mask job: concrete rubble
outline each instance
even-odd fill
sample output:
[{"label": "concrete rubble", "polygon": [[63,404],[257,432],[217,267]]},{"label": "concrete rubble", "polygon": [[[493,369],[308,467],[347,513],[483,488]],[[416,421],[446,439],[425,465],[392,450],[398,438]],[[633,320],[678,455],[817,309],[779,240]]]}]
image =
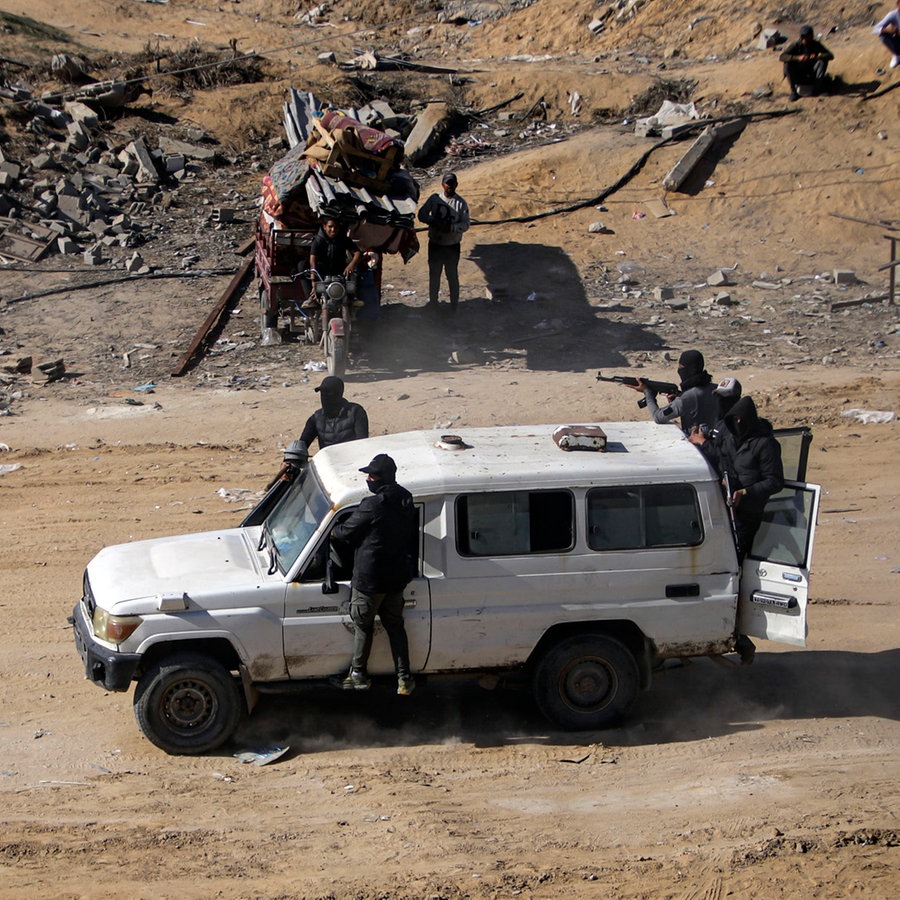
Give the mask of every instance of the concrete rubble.
[{"label": "concrete rubble", "polygon": [[[112,133],[92,108],[79,100],[60,99],[60,106],[50,106],[46,96],[37,101],[25,87],[0,87],[0,96],[20,102],[32,117],[28,124],[38,122],[44,143],[39,152],[27,158],[11,159],[8,150],[0,159],[0,259],[32,263],[50,254],[73,255],[81,253],[85,265],[97,266],[106,263],[104,248],[138,246],[147,240],[146,223],[141,220],[185,178],[199,171],[198,163],[213,163],[218,152],[214,147],[161,137],[152,145],[145,136]],[[84,95],[93,99],[105,93],[90,85]],[[226,215],[217,221],[234,221]]]}]

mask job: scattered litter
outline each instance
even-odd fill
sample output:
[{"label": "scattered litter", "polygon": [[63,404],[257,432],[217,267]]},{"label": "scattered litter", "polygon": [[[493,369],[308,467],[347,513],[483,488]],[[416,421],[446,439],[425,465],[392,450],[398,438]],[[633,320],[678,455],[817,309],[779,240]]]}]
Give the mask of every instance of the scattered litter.
[{"label": "scattered litter", "polygon": [[324,371],[327,367],[327,363],[324,361],[307,361],[302,368],[306,371],[317,372]]},{"label": "scattered litter", "polygon": [[527,296],[526,301],[529,302],[534,302],[537,300],[537,296],[536,292],[532,292]]},{"label": "scattered litter", "polygon": [[234,754],[235,758],[244,763],[251,763],[256,766],[264,766],[284,756],[290,748],[290,746],[280,747],[276,745],[271,745],[254,751],[245,751]]},{"label": "scattered litter", "polygon": [[646,213],[640,210],[634,210],[632,216],[632,220],[638,220],[646,217]]},{"label": "scattered litter", "polygon": [[6,464],[0,465],[0,475],[8,474],[22,467],[20,463],[15,463],[13,464]]},{"label": "scattered litter", "polygon": [[413,296],[416,294],[416,290],[399,290],[399,296],[404,297],[409,296]]},{"label": "scattered litter", "polygon": [[854,418],[864,424],[887,424],[894,420],[896,414],[892,411],[870,411],[859,409],[850,409],[841,413],[842,417]]},{"label": "scattered litter", "polygon": [[146,384],[140,385],[133,388],[134,391],[147,392],[152,392],[156,389],[156,384],[152,383],[148,383]]},{"label": "scattered litter", "polygon": [[229,503],[236,502],[240,502],[244,500],[247,494],[256,493],[250,489],[243,489],[239,488],[227,489],[225,487],[217,489],[216,494]]}]

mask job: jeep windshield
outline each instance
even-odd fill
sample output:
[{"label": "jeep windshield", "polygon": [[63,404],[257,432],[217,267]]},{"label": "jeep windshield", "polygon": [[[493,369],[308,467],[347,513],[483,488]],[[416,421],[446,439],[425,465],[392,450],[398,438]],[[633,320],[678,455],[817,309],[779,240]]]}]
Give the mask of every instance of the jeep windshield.
[{"label": "jeep windshield", "polygon": [[329,511],[331,505],[308,467],[302,470],[288,491],[265,521],[263,530],[278,567],[283,574],[289,571],[310,539]]}]

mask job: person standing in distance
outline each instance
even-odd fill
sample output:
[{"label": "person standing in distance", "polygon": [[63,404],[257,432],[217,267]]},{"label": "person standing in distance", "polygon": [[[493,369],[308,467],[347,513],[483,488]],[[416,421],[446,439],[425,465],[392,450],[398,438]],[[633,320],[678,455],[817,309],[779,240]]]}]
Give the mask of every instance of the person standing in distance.
[{"label": "person standing in distance", "polygon": [[367,486],[373,495],[364,498],[352,514],[332,530],[331,540],[353,547],[354,559],[351,586],[350,614],[354,633],[354,648],[350,670],[344,678],[335,678],[335,684],[345,690],[366,690],[372,685],[366,670],[372,647],[375,617],[379,617],[388,635],[397,678],[397,695],[406,696],[416,687],[410,671],[408,640],[403,619],[404,589],[415,573],[417,514],[411,493],[396,483],[396,464],[390,456],[380,453],[366,466],[359,470],[367,475]]},{"label": "person standing in distance", "polygon": [[309,417],[304,427],[299,440],[308,448],[317,439],[320,449],[331,445],[368,437],[369,431],[367,414],[360,404],[347,401],[344,397],[344,382],[337,376],[327,376],[315,390],[321,396],[321,408]]},{"label": "person standing in distance", "polygon": [[418,214],[419,220],[428,225],[429,309],[437,309],[442,271],[446,274],[451,312],[456,312],[459,299],[459,284],[458,269],[462,236],[471,224],[467,202],[457,194],[458,178],[452,171],[443,175],[441,192],[432,194],[423,205]]}]

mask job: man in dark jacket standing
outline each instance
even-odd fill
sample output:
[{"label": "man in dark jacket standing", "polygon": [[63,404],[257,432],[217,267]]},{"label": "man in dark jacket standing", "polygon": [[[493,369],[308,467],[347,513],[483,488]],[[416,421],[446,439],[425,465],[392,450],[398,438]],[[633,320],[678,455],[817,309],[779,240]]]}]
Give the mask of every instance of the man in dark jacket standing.
[{"label": "man in dark jacket standing", "polygon": [[379,617],[388,635],[398,683],[397,693],[404,696],[411,694],[415,684],[410,672],[408,641],[403,620],[404,590],[415,572],[417,516],[411,493],[396,483],[396,465],[390,455],[380,454],[359,471],[367,474],[367,484],[373,496],[364,498],[347,520],[334,528],[331,536],[334,541],[347,544],[355,550],[351,590],[350,614],[354,630],[354,650],[350,671],[339,683],[344,690],[367,690],[371,683],[367,673],[367,665],[372,646],[375,616]]},{"label": "man in dark jacket standing", "polygon": [[344,382],[336,376],[327,376],[315,390],[321,396],[321,408],[308,418],[299,439],[308,447],[317,439],[320,449],[331,445],[368,437],[368,419],[364,408],[359,404],[347,401],[344,397]]},{"label": "man in dark jacket standing", "polygon": [[780,445],[774,436],[771,424],[765,419],[760,418],[751,397],[742,397],[725,417],[725,424],[732,438],[722,445],[722,469],[729,474],[732,491],[731,499],[735,513],[739,558],[743,559],[752,547],[752,543],[762,521],[763,510],[770,497],[782,489],[784,482]]},{"label": "man in dark jacket standing", "polygon": [[417,218],[428,226],[429,308],[437,309],[442,271],[446,274],[451,312],[456,312],[459,299],[459,283],[458,268],[463,234],[470,226],[470,215],[467,203],[457,192],[458,179],[454,172],[447,172],[442,179],[442,191],[431,195],[419,211]]}]

